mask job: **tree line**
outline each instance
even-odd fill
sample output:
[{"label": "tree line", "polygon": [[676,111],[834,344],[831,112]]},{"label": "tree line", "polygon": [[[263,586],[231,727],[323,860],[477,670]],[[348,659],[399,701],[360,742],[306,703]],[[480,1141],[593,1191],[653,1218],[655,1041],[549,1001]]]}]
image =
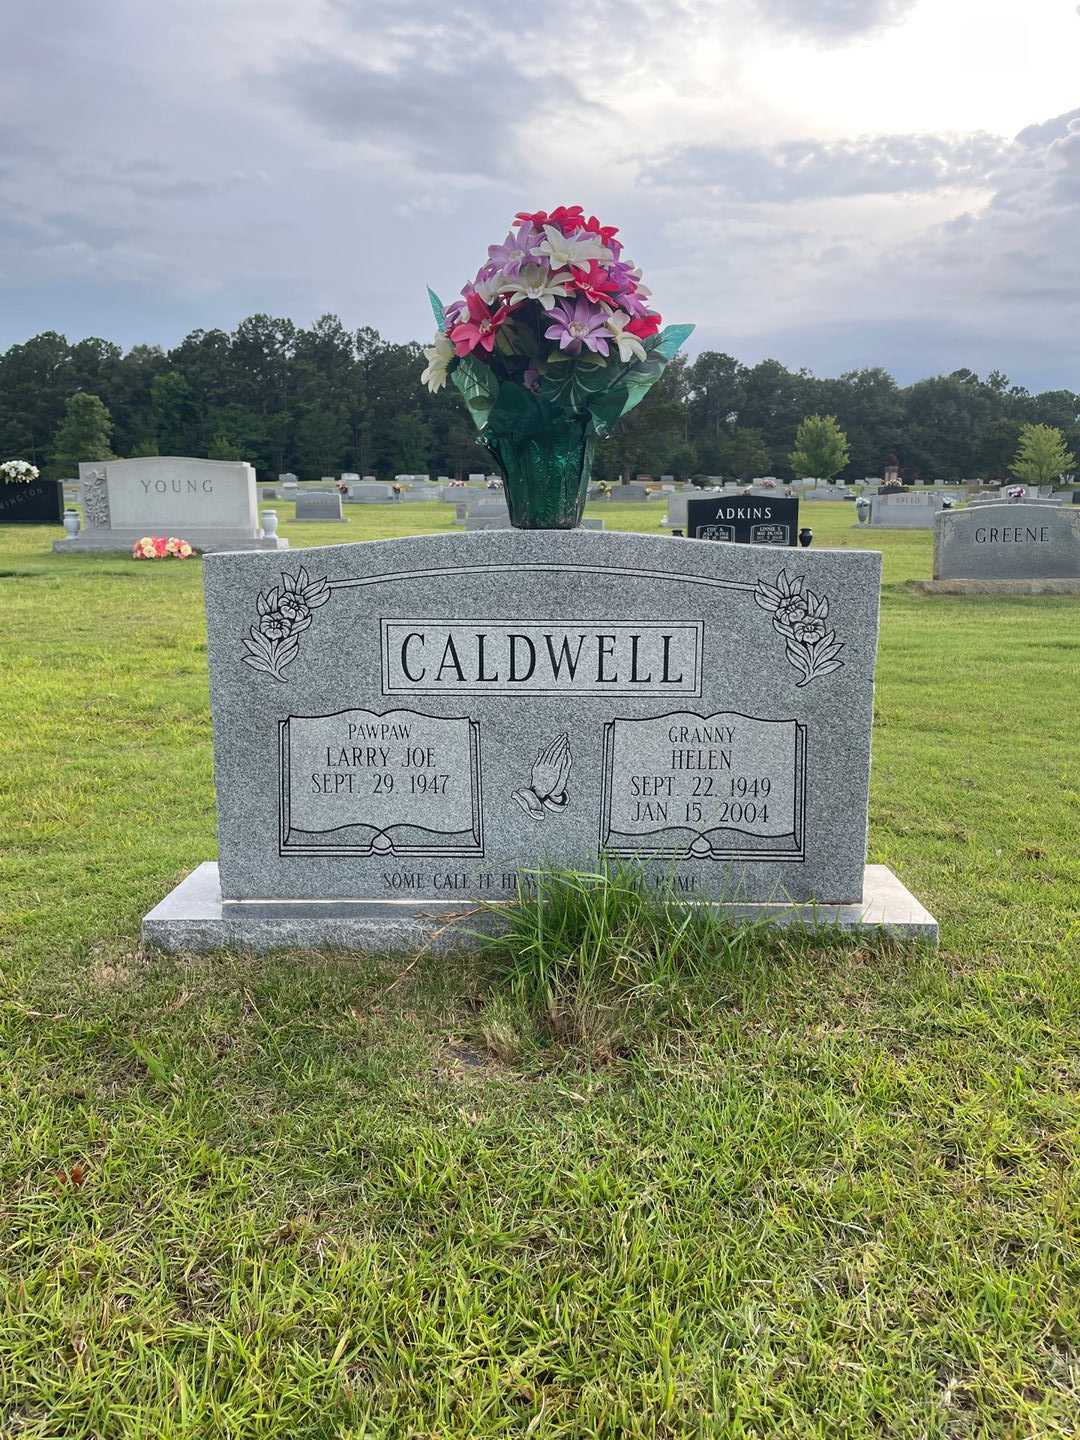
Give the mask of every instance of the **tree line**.
[{"label": "tree line", "polygon": [[[49,330],[0,354],[0,457],[27,458],[54,478],[73,473],[78,460],[120,455],[178,454],[250,461],[263,477],[291,470],[306,479],[350,470],[363,474],[425,473],[459,475],[492,467],[452,386],[433,396],[420,384],[421,346],[386,341],[370,326],[351,331],[331,314],[305,329],[286,319],[254,314],[232,330],[196,330],[171,349],[139,344],[128,350],[98,337],[72,342]],[[832,379],[788,369],[774,359],[747,366],[726,353],[706,351],[692,361],[675,360],[641,405],[598,448],[594,472],[600,480],[643,473],[748,478],[766,473],[790,479],[797,429],[806,416],[834,415],[849,447],[840,478],[880,475],[894,457],[905,479],[1006,478],[1025,424],[1059,428],[1070,452],[1080,449],[1080,394],[1064,389],[1033,394],[996,370],[984,379],[966,368],[901,387],[883,367],[854,370]]]}]

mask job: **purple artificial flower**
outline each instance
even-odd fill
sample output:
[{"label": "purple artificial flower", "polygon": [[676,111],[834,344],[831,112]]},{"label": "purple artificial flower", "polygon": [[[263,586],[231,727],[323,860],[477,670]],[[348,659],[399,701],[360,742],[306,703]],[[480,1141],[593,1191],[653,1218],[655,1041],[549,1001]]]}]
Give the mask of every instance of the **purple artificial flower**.
[{"label": "purple artificial flower", "polygon": [[605,329],[606,309],[592,304],[584,297],[579,295],[573,306],[567,301],[558,302],[549,314],[554,323],[545,331],[546,338],[558,340],[561,350],[574,355],[580,354],[583,345],[593,352],[605,356],[609,355],[608,340],[609,336]]},{"label": "purple artificial flower", "polygon": [[444,313],[448,330],[453,324],[459,323],[467,314],[467,301],[463,298],[451,302],[445,306]]},{"label": "purple artificial flower", "polygon": [[652,313],[647,303],[646,298],[636,290],[623,292],[618,298],[621,306],[632,318],[644,318]]},{"label": "purple artificial flower", "polygon": [[539,390],[540,382],[540,378],[539,371],[530,364],[526,369],[523,376],[523,386],[531,392],[535,393]]},{"label": "purple artificial flower", "polygon": [[637,277],[635,268],[631,263],[618,260],[607,266],[608,277],[618,286],[620,292],[636,289]]},{"label": "purple artificial flower", "polygon": [[501,245],[488,246],[489,264],[492,268],[492,273],[499,272],[509,279],[518,276],[523,265],[535,262],[538,254],[537,248],[543,237],[532,224],[527,222],[520,225],[516,233],[509,232]]}]

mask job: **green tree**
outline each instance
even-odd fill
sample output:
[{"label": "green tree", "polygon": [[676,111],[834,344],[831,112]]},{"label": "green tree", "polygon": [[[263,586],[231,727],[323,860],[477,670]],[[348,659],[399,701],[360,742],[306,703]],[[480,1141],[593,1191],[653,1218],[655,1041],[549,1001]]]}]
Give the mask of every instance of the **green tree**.
[{"label": "green tree", "polygon": [[414,410],[404,412],[395,417],[392,427],[394,450],[394,473],[415,474],[430,472],[431,426]]},{"label": "green tree", "polygon": [[849,450],[847,438],[833,415],[809,415],[801,421],[795,434],[795,447],[789,457],[795,476],[800,479],[809,477],[832,480],[848,462]]},{"label": "green tree", "polygon": [[235,461],[241,461],[245,458],[243,450],[226,434],[220,432],[211,437],[208,449],[208,459]]},{"label": "green tree", "polygon": [[742,480],[749,480],[766,472],[769,464],[769,450],[760,429],[748,426],[735,428],[726,440],[722,441],[719,448],[720,474]]},{"label": "green tree", "polygon": [[201,448],[198,442],[196,416],[191,387],[186,377],[179,371],[171,370],[154,376],[150,386],[151,400],[160,454],[181,456],[193,454]]},{"label": "green tree", "polygon": [[68,400],[63,420],[58,427],[54,438],[52,457],[54,467],[61,471],[76,473],[79,462],[112,459],[110,439],[113,426],[109,411],[99,397],[85,392],[78,392]]},{"label": "green tree", "polygon": [[1011,467],[1016,478],[1027,483],[1045,485],[1053,483],[1061,474],[1070,470],[1076,465],[1076,458],[1068,449],[1061,431],[1056,427],[1040,424],[1025,424],[1021,429],[1018,448]]}]

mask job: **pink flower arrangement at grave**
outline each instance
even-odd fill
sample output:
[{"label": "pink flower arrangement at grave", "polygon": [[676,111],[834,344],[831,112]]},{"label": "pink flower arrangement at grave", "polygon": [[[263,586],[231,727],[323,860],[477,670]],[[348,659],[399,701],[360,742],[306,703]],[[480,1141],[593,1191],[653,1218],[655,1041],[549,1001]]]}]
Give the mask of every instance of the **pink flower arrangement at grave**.
[{"label": "pink flower arrangement at grave", "polygon": [[456,299],[445,306],[432,290],[429,294],[438,329],[432,345],[426,348],[422,382],[435,394],[450,380],[461,395],[485,446],[504,477],[511,525],[523,529],[572,528],[580,523],[596,442],[609,436],[619,420],[642,400],[691,333],[693,325],[662,326],[639,268],[626,255],[616,228],[585,214],[582,205],[561,205],[550,211],[518,211],[504,240],[488,246],[487,257]]},{"label": "pink flower arrangement at grave", "polygon": [[[444,307],[431,296],[440,328],[432,345],[424,350],[427,363],[421,379],[433,393],[442,388],[458,362],[469,356],[492,367],[500,380],[511,380],[538,394],[546,377],[562,382],[566,373],[550,367],[559,361],[587,355],[624,366],[646,361],[649,351],[664,359],[671,358],[657,345],[644,344],[660,333],[661,317],[649,304],[650,293],[638,268],[624,254],[617,227],[602,225],[595,216],[586,217],[582,205],[560,206],[551,211],[518,212],[504,241],[488,246],[488,258],[462,290],[461,297]],[[667,338],[673,355],[692,327],[671,327]]]},{"label": "pink flower arrangement at grave", "polygon": [[188,558],[197,553],[190,543],[177,537],[146,536],[135,542],[132,551],[133,558],[142,559]]},{"label": "pink flower arrangement at grave", "polygon": [[1026,488],[1021,485],[1015,485],[1006,488],[1006,497],[1014,499],[1021,499],[1026,497]]}]

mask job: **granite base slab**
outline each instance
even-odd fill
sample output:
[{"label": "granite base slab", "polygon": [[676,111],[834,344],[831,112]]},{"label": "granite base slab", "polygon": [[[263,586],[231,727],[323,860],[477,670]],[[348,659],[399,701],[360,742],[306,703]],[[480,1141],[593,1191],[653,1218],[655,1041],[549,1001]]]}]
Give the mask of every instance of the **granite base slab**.
[{"label": "granite base slab", "polygon": [[999,596],[1018,595],[1037,596],[1060,595],[1080,595],[1080,579],[1060,578],[1024,578],[988,580],[968,578],[949,579],[909,582],[916,591],[931,595],[974,595]]},{"label": "granite base slab", "polygon": [[[237,949],[263,953],[286,949],[323,950],[360,950],[380,954],[420,948],[446,952],[474,947],[480,934],[496,932],[499,922],[498,907],[478,907],[467,901],[222,901],[217,863],[204,861],[143,919],[142,940],[149,946],[167,952]],[[734,920],[865,932],[882,931],[896,937],[938,944],[938,923],[886,865],[866,865],[862,903],[840,904],[731,903],[715,905],[716,911]]]}]

